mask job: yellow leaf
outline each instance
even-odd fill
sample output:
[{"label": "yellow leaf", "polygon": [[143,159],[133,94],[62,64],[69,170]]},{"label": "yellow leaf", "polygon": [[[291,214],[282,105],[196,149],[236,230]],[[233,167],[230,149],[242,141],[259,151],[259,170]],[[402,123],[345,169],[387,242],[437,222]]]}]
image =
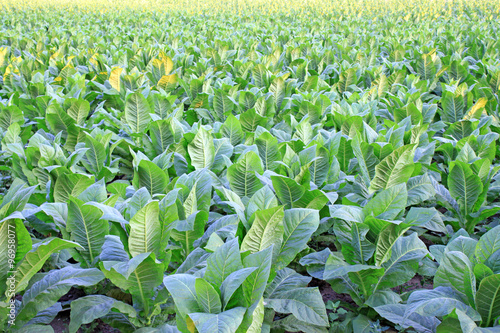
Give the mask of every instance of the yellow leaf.
[{"label": "yellow leaf", "polygon": [[165,89],[174,85],[177,83],[177,78],[178,80],[177,74],[173,74],[169,75],[166,75],[162,76],[157,85],[160,88],[165,90]]},{"label": "yellow leaf", "polygon": [[111,71],[109,79],[109,82],[112,87],[118,91],[120,91],[120,76],[123,70],[123,68],[119,67],[114,67]]},{"label": "yellow leaf", "polygon": [[53,54],[52,55],[49,60],[49,64],[52,66],[56,66],[56,61],[59,56],[60,56],[60,52],[58,51],[57,51]]},{"label": "yellow leaf", "polygon": [[4,74],[5,76],[12,73],[15,74],[20,75],[19,69],[18,68],[14,68],[12,65],[8,65],[6,68],[6,70]]},{"label": "yellow leaf", "polygon": [[464,117],[464,119],[469,120],[474,118],[479,119],[483,110],[482,110],[488,101],[488,99],[484,97],[478,99],[474,106],[470,109]]},{"label": "yellow leaf", "polygon": [[95,53],[89,60],[90,63],[96,68],[100,67],[99,66],[99,65],[98,61],[96,57],[98,54],[99,53]]},{"label": "yellow leaf", "polygon": [[169,57],[162,51],[160,51],[159,57],[160,59],[163,63],[165,67],[165,75],[167,75],[172,71],[174,66],[173,62],[170,57]]},{"label": "yellow leaf", "polygon": [[72,59],[76,57],[74,56],[69,56],[67,59],[67,65],[71,64]]},{"label": "yellow leaf", "polygon": [[5,46],[0,48],[0,65],[1,67],[4,63],[6,59],[6,56],[8,52],[8,48]]}]

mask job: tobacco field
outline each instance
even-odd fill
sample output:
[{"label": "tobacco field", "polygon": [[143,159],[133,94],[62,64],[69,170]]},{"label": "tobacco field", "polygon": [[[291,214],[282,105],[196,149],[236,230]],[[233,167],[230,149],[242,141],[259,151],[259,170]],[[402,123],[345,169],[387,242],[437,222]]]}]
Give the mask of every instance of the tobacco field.
[{"label": "tobacco field", "polygon": [[0,9],[0,332],[251,333],[268,332],[345,333],[404,332],[473,333],[500,332],[500,149],[500,2],[496,0],[220,0],[142,0],[45,0],[25,1],[3,0]]}]

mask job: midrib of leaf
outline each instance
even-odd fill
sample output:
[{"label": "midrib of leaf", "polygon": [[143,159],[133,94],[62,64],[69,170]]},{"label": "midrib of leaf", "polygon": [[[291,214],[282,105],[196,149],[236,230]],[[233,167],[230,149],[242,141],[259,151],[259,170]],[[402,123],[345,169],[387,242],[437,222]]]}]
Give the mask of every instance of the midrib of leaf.
[{"label": "midrib of leaf", "polygon": [[95,147],[94,142],[90,141],[91,143],[92,151],[94,155],[95,163],[95,170],[97,174],[99,172],[99,168],[100,164],[98,160],[98,156],[97,151]]},{"label": "midrib of leaf", "polygon": [[85,235],[89,249],[89,253],[91,261],[90,262],[91,264],[94,260],[94,258],[92,254],[92,247],[90,241],[88,230],[83,213],[78,204],[76,204],[74,205],[78,207],[78,210],[82,218],[83,225],[85,230]]},{"label": "midrib of leaf", "polygon": [[151,170],[148,166],[147,173],[149,177],[150,189],[151,195],[153,195],[154,194],[153,189],[153,182]]},{"label": "midrib of leaf", "polygon": [[460,169],[462,173],[463,177],[464,184],[463,182],[464,195],[465,215],[467,215],[468,210],[468,206],[467,185],[467,181],[465,175],[465,171],[464,173],[463,169]]},{"label": "midrib of leaf", "polygon": [[488,315],[486,323],[486,325],[489,325],[490,321],[491,323],[491,318],[493,310],[494,300],[495,300],[500,289],[500,285],[499,287],[495,289],[493,296],[492,298],[491,296],[491,302],[488,311]]},{"label": "midrib of leaf", "polygon": [[[223,267],[222,268],[222,272],[221,279],[225,279],[225,270],[227,266],[227,260],[228,258],[227,255],[224,261]],[[229,252],[228,253],[229,255]],[[221,282],[222,284],[222,281]]]},{"label": "midrib of leaf", "polygon": [[317,315],[324,321],[324,319],[315,311],[313,307],[312,307],[308,304],[304,302],[299,299],[287,299],[290,301],[302,304],[307,308],[311,310],[311,311]]},{"label": "midrib of leaf", "polygon": [[412,248],[402,253],[397,259],[393,261],[389,267],[385,268],[385,270],[383,274],[380,278],[375,286],[374,291],[376,291],[377,290],[380,283],[386,275],[389,270],[397,263],[399,262],[399,260],[407,254],[411,252],[415,251],[415,248]]},{"label": "midrib of leaf", "polygon": [[[30,275],[33,270],[33,268],[36,264],[37,263],[33,264],[29,259],[26,253],[25,259],[19,263],[18,266],[20,266],[24,261],[25,260],[30,264],[30,267],[23,276],[16,284],[15,288],[16,292],[19,292],[18,287],[26,278],[26,277]],[[61,248],[62,248],[64,244],[61,244],[61,245],[54,248],[53,251],[47,251],[47,253],[43,256],[38,256],[39,258],[38,262],[45,261],[52,253],[56,252]],[[46,245],[48,244],[43,244]]]},{"label": "midrib of leaf", "polygon": [[201,147],[202,155],[201,153],[202,157],[203,165],[205,167],[207,163],[206,162],[205,145],[205,143],[203,139],[201,139],[201,144],[200,142]]},{"label": "midrib of leaf", "polygon": [[[299,222],[293,229],[290,233],[288,237],[287,238],[283,240],[282,245],[280,250],[280,254],[281,253],[289,239],[291,238],[292,234],[296,231],[298,227],[301,223]],[[302,220],[303,221],[305,218]]]},{"label": "midrib of leaf", "polygon": [[150,252],[148,251],[148,247],[147,234],[148,234],[147,229],[147,219],[146,214],[147,216],[147,209],[144,213],[144,246],[144,252]]},{"label": "midrib of leaf", "polygon": [[244,180],[244,196],[247,196],[248,194],[247,181],[248,183],[247,175],[248,177],[248,155],[245,159],[245,163]]},{"label": "midrib of leaf", "polygon": [[[255,272],[257,273],[255,278],[252,284],[251,291],[252,296],[254,293],[255,288],[258,275],[259,277],[262,270],[262,266],[260,266]],[[251,305],[250,303],[249,306]]]},{"label": "midrib of leaf", "polygon": [[158,130],[160,135],[160,146],[163,152],[164,150],[165,152],[165,149],[163,145],[163,131],[162,126],[158,126]]},{"label": "midrib of leaf", "polygon": [[[362,247],[360,234],[358,226],[356,224],[356,231],[358,247],[360,252],[360,258],[362,265],[364,262],[364,258],[363,251]],[[352,224],[355,225],[356,223]]]},{"label": "midrib of leaf", "polygon": [[211,306],[210,297],[209,292],[207,287],[206,292],[206,293],[207,304],[208,308],[210,314],[212,309]]},{"label": "midrib of leaf", "polygon": [[269,295],[270,296],[272,296],[273,293],[287,280],[287,278],[293,275],[293,272],[292,274],[288,274],[287,276],[282,279],[281,280],[276,286],[277,287],[274,287],[272,291]]},{"label": "midrib of leaf", "polygon": [[134,273],[136,277],[138,287],[140,292],[141,298],[142,301],[145,307],[145,313],[148,314],[149,314],[149,305],[146,301],[142,286],[140,277],[139,276],[137,273],[137,267],[134,271]]},{"label": "midrib of leaf", "polygon": [[292,195],[291,190],[287,183],[285,182],[284,182],[287,188],[289,195],[290,206],[292,206]]},{"label": "midrib of leaf", "polygon": [[139,107],[138,100],[136,96],[134,96],[135,103],[136,115],[136,133],[139,133],[139,126],[140,122],[139,115]]},{"label": "midrib of leaf", "polygon": [[186,231],[185,233],[186,249],[186,256],[190,254],[189,245],[189,231]]}]

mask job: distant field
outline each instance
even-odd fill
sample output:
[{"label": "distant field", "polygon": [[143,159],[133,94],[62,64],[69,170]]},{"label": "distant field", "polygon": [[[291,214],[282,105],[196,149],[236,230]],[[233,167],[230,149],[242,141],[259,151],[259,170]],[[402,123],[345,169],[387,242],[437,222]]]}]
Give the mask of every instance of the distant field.
[{"label": "distant field", "polygon": [[4,0],[0,4],[0,332],[193,332],[207,333],[258,332],[439,332],[500,332],[500,207],[499,144],[500,44],[500,1],[380,1],[296,1],[209,1]]}]

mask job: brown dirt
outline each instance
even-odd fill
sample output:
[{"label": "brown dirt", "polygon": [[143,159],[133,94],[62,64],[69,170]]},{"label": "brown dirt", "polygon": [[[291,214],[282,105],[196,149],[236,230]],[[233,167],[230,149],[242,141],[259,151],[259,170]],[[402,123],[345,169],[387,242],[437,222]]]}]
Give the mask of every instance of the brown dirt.
[{"label": "brown dirt", "polygon": [[341,302],[345,302],[350,304],[354,306],[357,306],[350,296],[347,294],[341,294],[337,293],[333,290],[328,282],[314,278],[313,278],[309,284],[310,287],[318,287],[321,294],[325,303],[330,300],[332,301],[336,301],[340,300]]},{"label": "brown dirt", "polygon": [[433,289],[433,285],[432,280],[428,279],[425,278],[419,275],[415,275],[411,280],[404,284],[400,286],[391,289],[394,291],[400,293],[404,292],[411,291],[418,289]]},{"label": "brown dirt", "polygon": [[[69,332],[70,314],[69,308],[60,312],[59,313],[50,324],[52,327],[55,333],[65,333]],[[78,333],[119,333],[119,330],[113,328],[99,319],[94,323],[83,325],[78,331]],[[68,303],[81,297],[86,296],[85,292],[81,289],[72,287],[69,292],[60,298],[59,302],[64,303]]]},{"label": "brown dirt", "polygon": [[[82,326],[78,331],[78,333],[119,333],[120,331],[110,326],[99,319],[95,323],[86,325],[82,325]],[[70,311],[61,311],[58,315],[50,324],[54,330],[55,333],[68,333],[69,331],[70,315]]]},{"label": "brown dirt", "polygon": [[426,238],[423,236],[419,236],[419,238],[427,247],[428,248],[432,245],[434,245],[434,243],[430,240]]}]

